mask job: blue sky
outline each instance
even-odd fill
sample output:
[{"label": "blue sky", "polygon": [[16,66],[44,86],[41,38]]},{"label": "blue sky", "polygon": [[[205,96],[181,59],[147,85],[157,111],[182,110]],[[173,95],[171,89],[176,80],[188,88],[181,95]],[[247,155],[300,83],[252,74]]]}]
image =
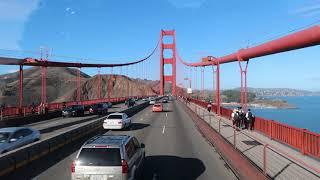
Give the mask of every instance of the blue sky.
[{"label": "blue sky", "polygon": [[[155,46],[158,41],[161,29],[176,29],[177,50],[184,59],[190,61],[199,61],[201,57],[209,55],[222,56],[233,52],[239,49],[266,41],[273,37],[287,33],[291,30],[307,26],[312,23],[316,22],[320,23],[320,0],[273,0],[263,1],[251,0],[243,1],[231,0],[227,1],[209,0],[141,0],[132,1],[116,0],[61,0],[57,1],[41,0],[0,0],[0,7],[0,55],[5,56],[21,57],[40,56],[31,52],[21,52],[25,51],[39,51],[41,45],[52,49],[52,54],[70,56],[66,57],[53,56],[48,59],[58,60],[98,63],[119,63],[138,59],[147,55]],[[248,87],[280,87],[313,90],[320,90],[320,76],[319,72],[320,62],[319,46],[250,60],[248,72]],[[237,62],[221,66],[221,87],[225,89],[240,86],[240,77],[239,68]],[[159,79],[159,53],[156,53],[144,66],[147,71],[147,76],[153,79]],[[212,73],[211,68],[206,68],[206,75],[205,88],[212,88]],[[130,75],[143,77],[142,67],[130,67]],[[17,71],[18,67],[0,66],[0,74]],[[84,71],[92,75],[96,73],[96,69],[84,69]],[[180,70],[179,81],[187,74]],[[102,73],[108,73],[111,69],[102,69]],[[113,71],[120,72],[120,68]],[[77,59],[69,57],[82,57]]]}]

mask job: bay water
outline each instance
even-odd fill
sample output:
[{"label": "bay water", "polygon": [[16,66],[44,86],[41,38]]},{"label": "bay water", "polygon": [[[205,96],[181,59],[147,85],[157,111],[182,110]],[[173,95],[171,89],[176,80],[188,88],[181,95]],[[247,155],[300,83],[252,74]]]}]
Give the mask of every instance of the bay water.
[{"label": "bay water", "polygon": [[270,99],[281,99],[286,100],[290,104],[294,105],[297,109],[265,109],[255,108],[251,111],[257,116],[277,121],[293,126],[300,128],[304,128],[309,130],[313,132],[320,133],[320,96],[300,96],[298,97],[273,97]]}]

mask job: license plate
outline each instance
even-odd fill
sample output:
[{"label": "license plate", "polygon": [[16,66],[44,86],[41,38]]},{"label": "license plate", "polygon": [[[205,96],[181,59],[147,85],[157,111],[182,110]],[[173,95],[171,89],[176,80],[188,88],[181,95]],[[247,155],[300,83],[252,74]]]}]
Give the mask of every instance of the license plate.
[{"label": "license plate", "polygon": [[108,175],[95,175],[89,174],[91,175],[84,175],[84,180],[108,180]]},{"label": "license plate", "polygon": [[108,180],[108,175],[90,175],[90,180]]}]

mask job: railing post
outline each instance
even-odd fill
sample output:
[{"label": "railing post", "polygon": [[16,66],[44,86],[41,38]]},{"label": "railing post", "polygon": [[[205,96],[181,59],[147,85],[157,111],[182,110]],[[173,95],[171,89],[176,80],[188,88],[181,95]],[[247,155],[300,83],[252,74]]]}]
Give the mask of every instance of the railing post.
[{"label": "railing post", "polygon": [[3,109],[1,107],[1,122],[3,119]]},{"label": "railing post", "polygon": [[25,108],[23,108],[23,112],[25,118],[26,115]]},{"label": "railing post", "polygon": [[306,129],[301,129],[301,149],[300,149],[302,154],[305,155],[306,154],[305,149],[305,143],[306,145],[305,140],[305,133]]},{"label": "railing post", "polygon": [[272,120],[270,120],[268,121],[269,127],[269,136],[272,141],[273,136],[272,138],[272,124],[273,124]]},{"label": "railing post", "polygon": [[266,177],[267,175],[267,148],[268,144],[265,144],[263,150],[263,172]]}]

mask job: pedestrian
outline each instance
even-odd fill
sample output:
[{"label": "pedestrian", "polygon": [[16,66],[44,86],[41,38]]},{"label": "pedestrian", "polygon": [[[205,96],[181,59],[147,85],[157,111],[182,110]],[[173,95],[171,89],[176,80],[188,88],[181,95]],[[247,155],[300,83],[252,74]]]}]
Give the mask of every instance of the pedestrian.
[{"label": "pedestrian", "polygon": [[242,108],[243,107],[238,107],[239,111],[238,110],[239,116],[239,128],[243,128],[243,127],[245,124],[245,114]]},{"label": "pedestrian", "polygon": [[207,109],[209,113],[210,113],[212,106],[210,102],[209,102],[207,106]]},{"label": "pedestrian", "polygon": [[237,125],[236,124],[236,118],[235,118],[237,110],[238,109],[234,108],[231,114],[231,119],[233,123],[233,126]]},{"label": "pedestrian", "polygon": [[67,108],[66,107],[66,102],[63,102],[62,105],[63,109]]},{"label": "pedestrian", "polygon": [[252,113],[250,109],[249,108],[246,114],[246,118],[248,123],[248,129],[250,130],[254,130],[254,125],[255,117]]},{"label": "pedestrian", "polygon": [[34,102],[33,101],[31,106],[32,110],[32,114],[35,114],[35,109],[36,107]]}]

